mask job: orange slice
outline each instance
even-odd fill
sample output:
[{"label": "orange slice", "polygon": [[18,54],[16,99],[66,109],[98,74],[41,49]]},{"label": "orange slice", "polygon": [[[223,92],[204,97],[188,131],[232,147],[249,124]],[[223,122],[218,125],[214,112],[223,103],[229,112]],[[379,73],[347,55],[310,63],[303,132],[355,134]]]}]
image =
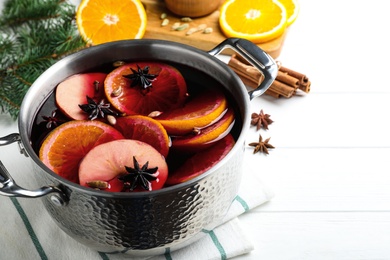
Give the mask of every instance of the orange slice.
[{"label": "orange slice", "polygon": [[138,39],[142,38],[145,32],[147,23],[147,16],[143,5],[140,0],[126,0],[118,1],[96,0],[83,0],[78,7],[76,15],[76,21],[80,34],[85,41],[94,45],[112,41],[130,39]]},{"label": "orange slice", "polygon": [[[158,62],[147,62],[143,61],[136,63],[132,62],[119,67],[109,73],[106,78],[104,85],[106,97],[112,105],[117,110],[128,115],[135,114],[148,115],[152,112],[157,111],[163,112],[180,107],[183,105],[186,100],[187,86],[184,78],[180,72],[174,67],[164,63]],[[124,76],[135,75],[134,72],[144,71],[148,67],[146,75],[152,75],[156,76],[151,82],[152,86],[145,88],[136,82],[132,81]]]},{"label": "orange slice", "polygon": [[287,14],[287,26],[289,26],[294,23],[297,17],[298,17],[299,9],[299,5],[297,0],[277,0],[286,8]]},{"label": "orange slice", "polygon": [[172,148],[177,149],[183,151],[197,151],[201,149],[204,149],[212,145],[217,141],[221,139],[227,135],[230,131],[234,124],[234,111],[230,108],[223,116],[223,117],[213,124],[209,126],[202,129],[198,129],[199,133],[197,134],[190,134],[186,136],[173,138],[172,143]]},{"label": "orange slice", "polygon": [[246,39],[256,43],[263,43],[275,39],[283,34],[287,25],[287,12],[285,7],[277,0],[259,0],[255,1],[251,0],[228,0],[221,6],[219,21],[221,29],[227,37],[237,37]]},{"label": "orange slice", "polygon": [[132,116],[118,117],[114,126],[114,127],[121,132],[126,139],[130,139],[142,141],[149,144],[153,147],[158,151],[165,157],[167,157],[169,150],[170,140],[168,135],[165,129],[158,121],[146,116],[138,115],[130,115]]},{"label": "orange slice", "polygon": [[100,144],[119,139],[123,139],[122,134],[111,126],[99,121],[92,121],[74,120],[63,124],[54,129],[46,138],[42,144],[39,152],[39,156],[43,163],[50,169],[62,177],[73,182],[78,183],[78,171],[79,163],[92,148]]},{"label": "orange slice", "polygon": [[232,135],[229,134],[222,139],[218,141],[212,146],[201,152],[196,153],[192,156],[187,159],[180,167],[169,174],[166,183],[168,185],[173,185],[185,182],[198,176],[208,170],[215,165],[225,157],[230,151],[234,147],[235,141]]},{"label": "orange slice", "polygon": [[192,132],[195,128],[204,128],[214,123],[219,120],[227,108],[227,101],[223,92],[215,89],[216,90],[211,90],[203,91],[199,94],[189,98],[188,102],[181,108],[176,109],[163,113],[155,119],[161,123],[170,135],[185,135]]}]

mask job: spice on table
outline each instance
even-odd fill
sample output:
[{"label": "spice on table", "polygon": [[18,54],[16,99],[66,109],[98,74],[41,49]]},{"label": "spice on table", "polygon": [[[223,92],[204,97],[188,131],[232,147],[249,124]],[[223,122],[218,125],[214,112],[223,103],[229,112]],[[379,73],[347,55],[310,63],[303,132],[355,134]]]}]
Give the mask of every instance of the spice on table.
[{"label": "spice on table", "polygon": [[249,146],[255,147],[253,154],[254,152],[254,154],[258,152],[263,153],[269,154],[268,149],[274,149],[275,147],[273,145],[269,144],[270,137],[263,141],[263,139],[261,135],[259,135],[259,140],[260,141],[256,142],[249,143]]},{"label": "spice on table", "polygon": [[162,27],[167,26],[169,23],[169,19],[165,18],[165,20],[164,18],[161,24]]},{"label": "spice on table", "polygon": [[256,126],[257,130],[259,130],[263,127],[264,129],[268,130],[268,125],[272,124],[273,122],[274,121],[270,119],[270,115],[269,114],[265,114],[262,109],[261,109],[259,114],[255,113],[252,113],[251,118],[251,124],[255,126]]},{"label": "spice on table", "polygon": [[[306,75],[283,66],[279,62],[278,67],[278,73],[275,80],[269,88],[265,93],[276,98],[282,97],[289,98],[297,94],[298,90],[308,93],[310,92],[311,83]],[[230,59],[228,65],[230,68],[234,70],[244,83],[248,86],[253,88],[257,88],[264,79],[263,75],[254,67],[241,57],[239,55],[233,54]]]},{"label": "spice on table", "polygon": [[192,22],[192,19],[189,17],[182,17],[180,20],[183,22]]},{"label": "spice on table", "polygon": [[213,28],[209,27],[208,27],[204,29],[203,33],[205,34],[209,34],[213,32]]}]

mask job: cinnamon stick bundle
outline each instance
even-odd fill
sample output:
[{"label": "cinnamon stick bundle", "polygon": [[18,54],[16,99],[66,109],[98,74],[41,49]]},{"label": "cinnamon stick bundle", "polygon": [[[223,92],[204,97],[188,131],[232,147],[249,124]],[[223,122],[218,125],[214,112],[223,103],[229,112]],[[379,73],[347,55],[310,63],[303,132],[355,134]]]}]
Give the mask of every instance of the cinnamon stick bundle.
[{"label": "cinnamon stick bundle", "polygon": [[[306,75],[285,67],[278,64],[278,73],[276,78],[272,84],[269,88],[265,93],[276,98],[282,97],[289,98],[296,94],[298,90],[308,93],[310,92],[310,87],[311,83]],[[240,55],[233,54],[227,65],[236,72],[243,82],[246,85],[253,88],[257,88],[264,79],[262,73],[251,65],[244,59]]]}]

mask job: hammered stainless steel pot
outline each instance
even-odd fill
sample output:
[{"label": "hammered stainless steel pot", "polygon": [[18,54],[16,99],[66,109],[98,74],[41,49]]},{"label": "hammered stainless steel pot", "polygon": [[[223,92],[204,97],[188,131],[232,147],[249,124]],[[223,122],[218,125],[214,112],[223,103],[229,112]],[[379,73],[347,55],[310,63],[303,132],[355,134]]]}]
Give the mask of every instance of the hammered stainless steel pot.
[{"label": "hammered stainless steel pot", "polygon": [[[41,197],[46,209],[61,229],[74,239],[100,252],[113,253],[121,252],[136,256],[163,254],[168,250],[172,251],[183,247],[202,237],[202,229],[213,229],[220,223],[237,193],[242,173],[242,160],[244,149],[244,139],[250,124],[250,100],[266,91],[276,76],[277,66],[271,57],[255,45],[246,40],[232,38],[225,41],[209,52],[205,52],[186,45],[172,42],[156,40],[133,40],[114,42],[88,48],[66,57],[56,63],[40,76],[33,84],[23,100],[18,121],[19,133],[0,138],[0,145],[6,145],[17,141],[22,152],[31,159],[33,170],[30,174],[42,188],[35,190],[26,190],[17,185],[0,161],[0,194],[6,196]],[[92,69],[101,65],[114,62],[119,60],[133,61],[148,60],[171,62],[195,69],[210,76],[222,85],[233,98],[242,121],[237,142],[229,154],[214,167],[198,177],[182,184],[150,192],[126,193],[112,193],[85,188],[60,177],[48,169],[39,159],[32,147],[30,138],[34,119],[39,109],[58,84],[71,75]],[[233,49],[261,71],[266,78],[256,90],[248,92],[239,77],[224,63],[214,56],[227,47]]]}]

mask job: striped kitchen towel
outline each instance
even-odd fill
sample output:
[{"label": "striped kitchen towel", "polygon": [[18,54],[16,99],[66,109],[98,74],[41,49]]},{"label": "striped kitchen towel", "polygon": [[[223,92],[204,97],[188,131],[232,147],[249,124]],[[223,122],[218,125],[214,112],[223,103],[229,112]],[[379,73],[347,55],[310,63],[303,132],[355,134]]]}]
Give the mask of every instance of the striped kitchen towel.
[{"label": "striped kitchen towel", "polygon": [[[0,196],[0,212],[1,216],[0,235],[0,260],[7,259],[17,260],[26,259],[32,260],[39,259],[55,259],[112,260],[129,259],[127,255],[111,254],[106,254],[94,251],[72,239],[59,228],[46,211],[40,199],[14,198]],[[253,163],[251,150],[245,152],[244,160],[246,160],[241,188],[223,222],[213,230],[203,230],[205,236],[196,242],[182,249],[172,252],[168,252],[164,255],[141,259],[153,260],[182,259],[188,260],[227,259],[250,252],[254,247],[240,226],[239,215],[245,213],[271,199],[274,194],[260,181],[258,170]],[[31,182],[27,176],[31,176],[31,164],[30,159],[20,155],[16,144],[0,147],[0,159],[18,184],[29,189],[37,189],[35,182]],[[11,122],[0,115],[0,137],[17,130],[16,123]]]}]

